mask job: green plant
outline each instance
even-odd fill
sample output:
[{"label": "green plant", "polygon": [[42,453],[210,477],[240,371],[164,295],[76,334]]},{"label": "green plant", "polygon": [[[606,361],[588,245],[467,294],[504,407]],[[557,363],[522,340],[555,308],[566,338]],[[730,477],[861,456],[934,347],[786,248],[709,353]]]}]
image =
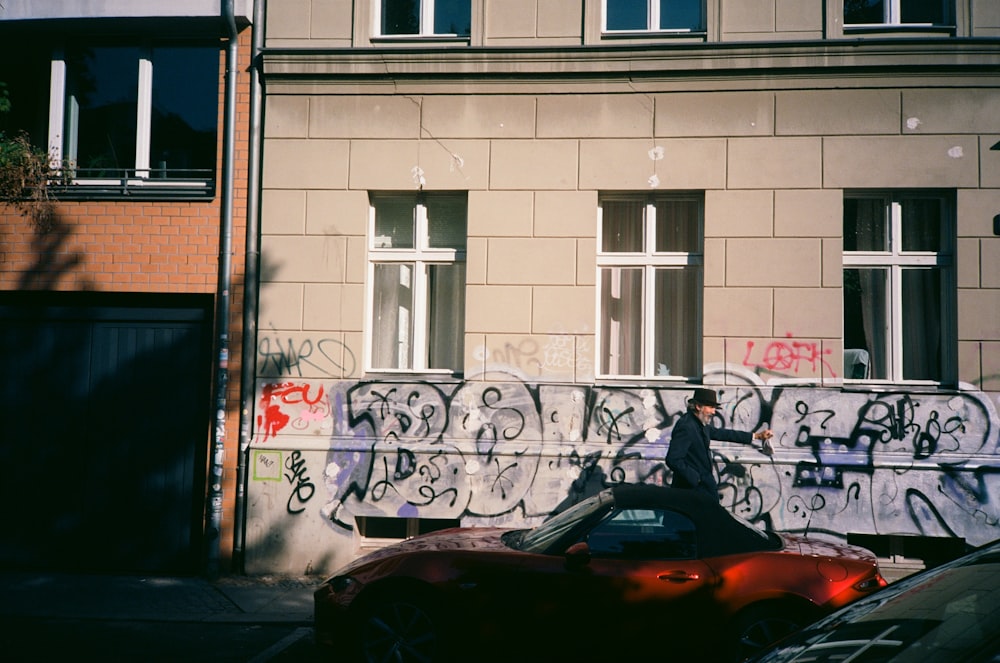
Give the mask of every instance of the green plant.
[{"label": "green plant", "polygon": [[[27,134],[21,131],[11,136],[0,130],[0,205],[10,206],[29,219],[41,230],[48,229],[52,220],[53,208],[48,188],[51,171],[48,155],[42,150],[33,146]],[[0,82],[0,114],[8,112],[11,104],[6,86]]]}]

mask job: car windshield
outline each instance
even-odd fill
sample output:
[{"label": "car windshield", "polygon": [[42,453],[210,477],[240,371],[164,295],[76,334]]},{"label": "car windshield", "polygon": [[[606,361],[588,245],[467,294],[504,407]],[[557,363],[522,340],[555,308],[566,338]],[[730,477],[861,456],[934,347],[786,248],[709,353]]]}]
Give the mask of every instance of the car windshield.
[{"label": "car windshield", "polygon": [[[1000,562],[988,560],[984,563],[949,568],[924,576],[924,580],[915,584],[903,583],[904,591],[895,591],[891,586],[861,603],[862,607],[853,606],[820,622],[758,659],[773,663],[799,661],[902,661],[919,660],[923,662],[990,660],[1000,649],[1000,611],[996,611],[996,596],[1000,595]],[[978,657],[984,652],[990,653],[984,660]]]},{"label": "car windshield", "polygon": [[609,509],[613,499],[611,491],[604,491],[583,500],[551,518],[535,528],[527,531],[517,547],[525,552],[544,553],[557,541],[581,522],[589,519],[594,513]]},{"label": "car windshield", "polygon": [[749,521],[734,513],[728,512],[731,517],[737,522],[765,541],[771,542],[775,541],[773,535],[759,528]]}]

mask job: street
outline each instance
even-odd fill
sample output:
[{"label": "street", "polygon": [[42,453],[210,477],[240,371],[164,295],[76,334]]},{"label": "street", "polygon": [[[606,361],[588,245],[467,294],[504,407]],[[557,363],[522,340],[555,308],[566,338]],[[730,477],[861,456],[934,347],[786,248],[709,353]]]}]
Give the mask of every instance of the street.
[{"label": "street", "polygon": [[176,662],[195,663],[202,661],[216,663],[317,662],[323,659],[313,642],[313,628],[299,624],[279,623],[262,623],[258,624],[203,621],[197,622],[96,620],[73,618],[37,618],[5,617],[0,626],[0,639],[4,644],[4,661],[12,662],[67,659],[82,661]]}]

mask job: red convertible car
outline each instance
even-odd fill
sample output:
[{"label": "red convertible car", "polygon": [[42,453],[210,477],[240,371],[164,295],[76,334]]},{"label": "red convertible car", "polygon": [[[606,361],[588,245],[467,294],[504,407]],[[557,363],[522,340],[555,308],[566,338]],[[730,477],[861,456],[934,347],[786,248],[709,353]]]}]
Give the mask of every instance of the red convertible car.
[{"label": "red convertible car", "polygon": [[337,660],[378,661],[641,661],[738,661],[804,625],[886,585],[873,553],[858,547],[762,531],[694,492],[653,485],[621,484],[586,499],[532,529],[458,528],[421,535],[361,557],[321,584],[314,594],[316,642],[336,649]]}]

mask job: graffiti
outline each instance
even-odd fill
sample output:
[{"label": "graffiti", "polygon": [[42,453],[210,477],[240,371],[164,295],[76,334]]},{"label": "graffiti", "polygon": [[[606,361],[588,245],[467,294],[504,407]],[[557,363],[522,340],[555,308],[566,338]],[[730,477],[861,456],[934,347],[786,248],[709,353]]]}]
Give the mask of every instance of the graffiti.
[{"label": "graffiti", "polygon": [[[306,502],[310,500],[315,492],[315,487],[310,478],[306,473],[305,461],[302,457],[301,452],[297,450],[292,452],[285,461],[285,468],[291,472],[285,472],[285,477],[293,487],[286,506],[288,513],[294,515],[304,511]],[[298,507],[293,509],[293,499]]]},{"label": "graffiti", "polygon": [[[356,515],[460,520],[463,524],[514,524],[527,527],[608,485],[621,482],[669,483],[670,473],[664,462],[672,427],[684,410],[691,387],[627,388],[526,382],[511,375],[504,381],[411,382],[397,381],[286,381],[261,383],[255,446],[278,441],[286,448],[301,436],[324,441],[324,470],[315,482],[307,475],[304,452],[286,456],[286,476],[295,489],[288,503],[288,513],[301,514],[315,494],[322,494],[322,522],[341,534],[350,535]],[[1000,536],[1000,444],[997,411],[982,392],[914,393],[868,392],[789,384],[763,385],[750,373],[727,365],[730,382],[741,378],[747,383],[722,385],[716,424],[751,431],[767,426],[775,431],[773,457],[738,443],[712,442],[722,504],[758,525],[785,531],[818,533],[842,539],[850,533],[961,537],[974,546]]]},{"label": "graffiti", "polygon": [[[758,357],[754,352],[755,345],[754,341],[747,341],[743,366],[753,369],[764,369],[772,373],[785,374],[795,374],[806,373],[810,375],[822,375],[833,378],[838,377],[825,357],[832,354],[832,349],[822,347],[820,343],[794,340],[785,341],[781,340],[768,343]],[[791,333],[787,337],[791,339]]]},{"label": "graffiti", "polygon": [[[315,395],[310,395],[310,385],[287,382],[278,384],[268,384],[264,386],[258,403],[257,426],[263,442],[277,434],[291,423],[295,429],[304,429],[312,422],[325,419],[329,413],[329,406],[324,404],[324,390],[322,386],[318,387]],[[283,410],[283,405],[305,405],[305,408],[298,408],[294,419]]]},{"label": "graffiti", "polygon": [[316,340],[308,339],[297,341],[290,338],[282,340],[265,336],[260,339],[258,346],[258,364],[261,375],[302,377],[305,373],[334,378],[354,376],[356,368],[356,360],[351,349],[337,339],[325,338]]}]

